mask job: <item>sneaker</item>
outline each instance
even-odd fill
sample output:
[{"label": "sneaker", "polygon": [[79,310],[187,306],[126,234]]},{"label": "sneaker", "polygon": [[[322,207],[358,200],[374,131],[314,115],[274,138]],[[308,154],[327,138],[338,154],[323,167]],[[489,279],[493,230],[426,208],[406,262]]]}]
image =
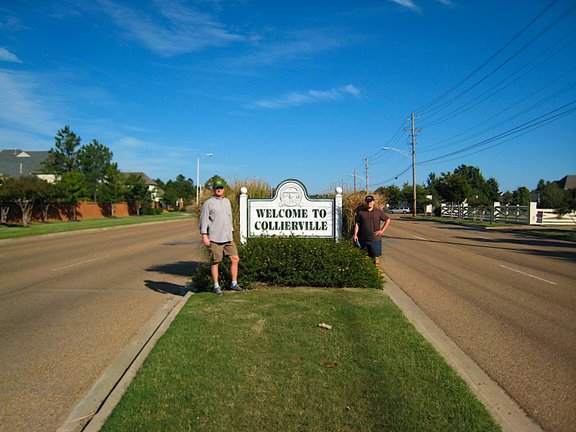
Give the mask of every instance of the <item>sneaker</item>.
[{"label": "sneaker", "polygon": [[223,296],[224,294],[224,293],[221,289],[220,287],[217,287],[213,288],[212,292],[217,295],[219,296]]},{"label": "sneaker", "polygon": [[239,284],[233,284],[235,285],[231,285],[230,290],[236,291],[239,292],[245,292],[245,288],[244,290]]}]

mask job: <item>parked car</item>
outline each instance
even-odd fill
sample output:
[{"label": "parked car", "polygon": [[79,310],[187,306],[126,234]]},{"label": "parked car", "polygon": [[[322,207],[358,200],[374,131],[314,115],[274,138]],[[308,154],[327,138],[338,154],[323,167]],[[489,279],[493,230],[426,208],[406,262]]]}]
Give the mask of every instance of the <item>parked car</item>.
[{"label": "parked car", "polygon": [[389,213],[403,214],[407,214],[411,213],[411,209],[406,207],[401,207],[399,208],[390,208],[386,211]]}]

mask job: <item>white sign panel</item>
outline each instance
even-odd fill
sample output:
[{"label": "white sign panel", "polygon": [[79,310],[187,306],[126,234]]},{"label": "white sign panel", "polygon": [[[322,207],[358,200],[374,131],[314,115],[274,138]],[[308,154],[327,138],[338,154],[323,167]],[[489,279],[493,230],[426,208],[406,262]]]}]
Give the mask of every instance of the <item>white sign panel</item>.
[{"label": "white sign panel", "polygon": [[248,199],[248,237],[267,236],[331,237],[335,237],[335,205],[333,199],[309,199],[303,184],[296,180],[286,180],[278,186],[275,197],[271,199]]}]

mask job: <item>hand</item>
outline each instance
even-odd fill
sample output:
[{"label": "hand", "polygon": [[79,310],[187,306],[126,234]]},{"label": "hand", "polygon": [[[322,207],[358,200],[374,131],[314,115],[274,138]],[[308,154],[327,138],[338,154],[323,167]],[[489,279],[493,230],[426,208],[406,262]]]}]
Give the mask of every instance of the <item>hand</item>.
[{"label": "hand", "polygon": [[207,235],[203,235],[203,244],[207,247],[211,246],[210,245],[210,240],[208,236]]}]

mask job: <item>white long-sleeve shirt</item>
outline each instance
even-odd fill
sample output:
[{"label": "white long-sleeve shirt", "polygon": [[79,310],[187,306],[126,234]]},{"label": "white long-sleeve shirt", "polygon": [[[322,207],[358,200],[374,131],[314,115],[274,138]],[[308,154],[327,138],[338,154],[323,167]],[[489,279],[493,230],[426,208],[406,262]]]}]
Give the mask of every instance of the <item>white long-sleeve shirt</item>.
[{"label": "white long-sleeve shirt", "polygon": [[232,211],[230,201],[224,197],[220,198],[213,196],[203,203],[200,216],[200,231],[202,235],[207,234],[211,242],[223,243],[233,241]]}]

